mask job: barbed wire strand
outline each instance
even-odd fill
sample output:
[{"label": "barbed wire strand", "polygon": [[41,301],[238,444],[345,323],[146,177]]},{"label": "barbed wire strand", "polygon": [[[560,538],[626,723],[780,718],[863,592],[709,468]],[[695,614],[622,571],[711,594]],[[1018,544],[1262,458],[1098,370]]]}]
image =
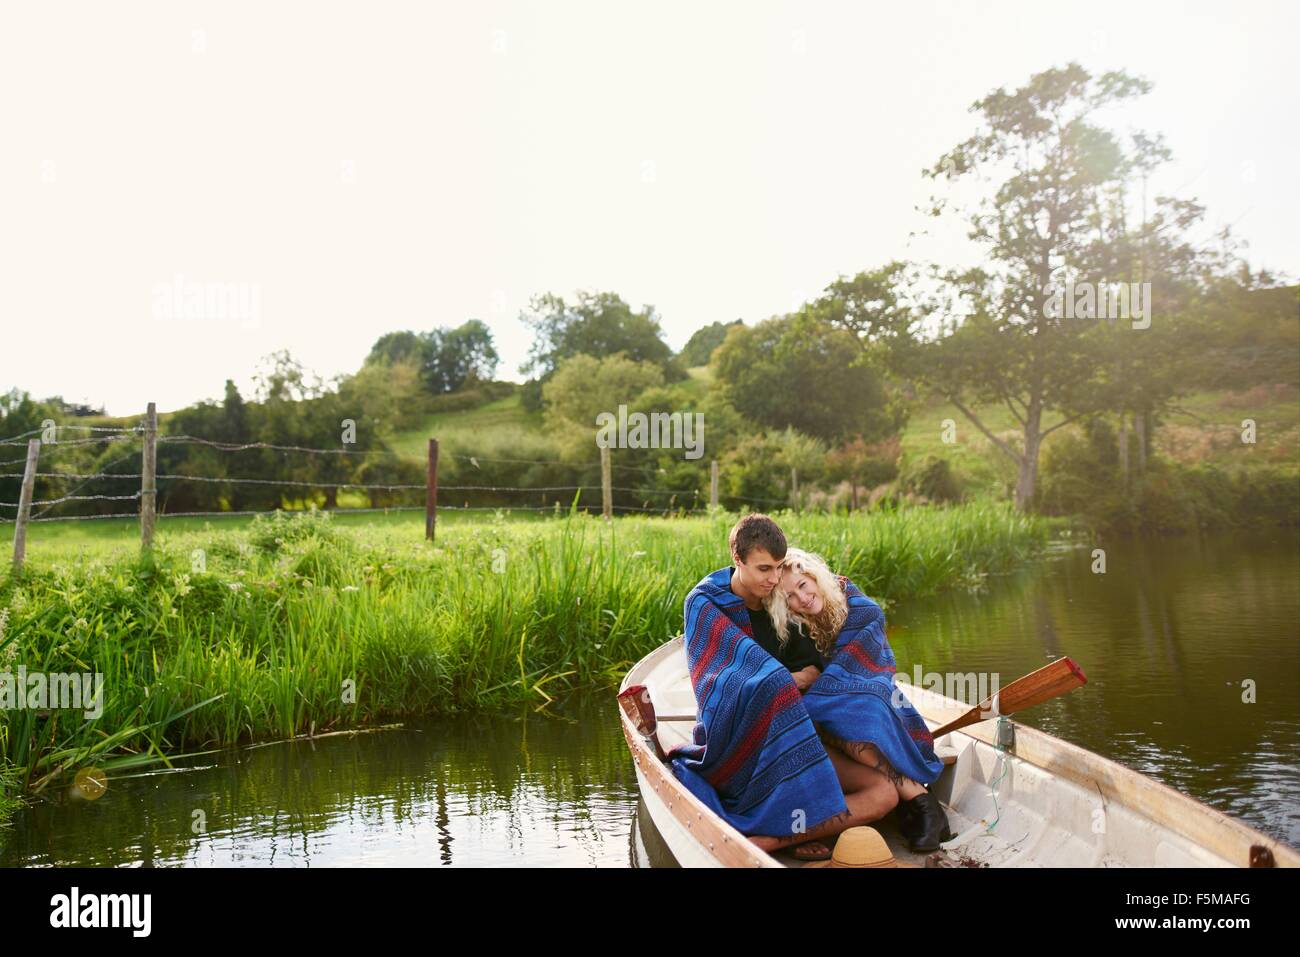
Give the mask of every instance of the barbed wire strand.
[{"label": "barbed wire strand", "polygon": [[[231,477],[215,477],[164,473],[154,476],[158,480],[192,481],[219,484],[247,484],[325,488],[399,490],[426,490],[426,484],[349,483],[326,481],[273,480]],[[600,485],[544,486],[525,486],[439,485],[439,490],[521,492],[540,492],[594,490],[602,489]],[[86,482],[99,479],[142,479],[142,473],[114,473],[108,472],[86,473],[58,472],[37,472],[34,477],[57,479],[82,479]],[[650,487],[633,487],[611,486],[611,491],[658,494],[687,495],[700,496],[698,489],[665,489]],[[23,473],[0,473],[0,478],[23,478]]]},{"label": "barbed wire strand", "polygon": [[27,439],[31,436],[40,434],[45,430],[38,428],[18,435],[0,439],[0,445],[13,445],[26,444]]},{"label": "barbed wire strand", "polygon": [[[126,454],[117,458],[104,467],[106,469],[134,457],[138,453],[134,450]],[[47,506],[38,513],[30,518],[34,520],[40,519],[55,506]],[[90,479],[87,479],[71,490],[71,494],[77,492],[89,484]]]},{"label": "barbed wire strand", "polygon": [[[439,511],[473,512],[488,511],[492,512],[543,511],[565,514],[570,509],[561,502],[549,505],[530,506],[439,506]],[[290,510],[279,509],[266,511],[208,511],[159,513],[158,519],[197,517],[228,517],[271,516],[281,512],[285,514],[305,514],[305,510]],[[29,523],[121,519],[138,520],[137,512],[119,512],[103,514],[78,516],[63,516],[29,519]],[[362,513],[424,511],[424,506],[391,506],[387,507],[351,508],[330,510],[323,514],[340,515]],[[614,505],[611,509],[618,511],[695,514],[708,512],[706,508],[666,508]],[[0,524],[15,524],[15,519],[0,517]],[[599,505],[582,506],[583,511],[597,511]]]},{"label": "barbed wire strand", "polygon": [[423,461],[419,456],[384,449],[364,450],[340,449],[322,449],[294,446],[283,446],[265,442],[245,443],[224,443],[187,435],[159,435],[158,440],[159,444],[166,443],[199,444],[215,448],[222,451],[242,451],[252,449],[265,449],[277,451],[291,451],[322,454],[357,455],[383,455],[394,456],[412,461]]},{"label": "barbed wire strand", "polygon": [[[110,433],[142,433],[144,429],[143,425],[126,427],[122,426],[113,427],[99,426],[67,425],[60,424],[49,427],[37,428],[21,434],[0,439],[0,445],[21,444],[31,436],[44,433],[50,428],[57,430],[71,430]],[[43,443],[51,446],[58,443],[57,442]]]},{"label": "barbed wire strand", "polygon": [[[50,506],[69,501],[112,500],[133,500],[141,497],[142,492],[138,491],[128,495],[67,495],[54,499],[34,501],[29,504],[33,507],[40,505]],[[20,507],[18,503],[0,502],[0,506],[14,508]]]}]

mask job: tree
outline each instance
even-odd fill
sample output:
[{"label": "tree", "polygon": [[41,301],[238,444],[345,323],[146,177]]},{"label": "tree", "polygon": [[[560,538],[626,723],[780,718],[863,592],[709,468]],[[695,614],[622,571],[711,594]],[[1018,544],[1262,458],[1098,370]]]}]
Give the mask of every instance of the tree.
[{"label": "tree", "polygon": [[424,333],[406,331],[387,333],[376,340],[364,364],[386,367],[398,364],[412,364],[419,370],[425,389],[434,395],[457,391],[476,381],[491,379],[499,362],[491,331],[480,319],[470,319],[458,327],[452,328],[441,327]]},{"label": "tree", "polygon": [[732,407],[758,424],[778,430],[790,427],[813,436],[833,441],[855,433],[880,438],[897,430],[902,421],[886,397],[882,374],[871,365],[860,361],[861,349],[851,333],[835,327],[809,309],[799,314],[765,320],[753,327],[732,326],[723,344],[713,352],[713,385]]},{"label": "tree", "polygon": [[439,329],[428,334],[429,345],[424,370],[425,385],[434,394],[457,391],[477,380],[491,380],[499,361],[499,356],[495,349],[491,332],[483,322],[477,319],[472,319],[453,329]]},{"label": "tree", "polygon": [[[306,370],[283,349],[269,356],[257,378],[260,402],[256,409],[255,433],[261,441],[276,445],[320,449],[342,449],[343,419],[357,419],[357,409],[343,407],[336,388],[338,381],[328,382],[315,375],[309,382]],[[268,505],[278,507],[282,493],[293,498],[307,497],[314,486],[325,490],[326,507],[335,507],[338,483],[350,481],[353,467],[352,456],[331,453],[285,452],[260,449],[257,475],[294,483],[284,492],[263,493]],[[357,422],[355,451],[377,447],[376,431],[372,423]],[[254,467],[252,452],[241,453],[240,464],[245,468]]]},{"label": "tree", "polygon": [[[59,420],[57,410],[47,402],[36,401],[25,391],[15,388],[6,393],[0,393],[0,438],[9,439],[23,436],[28,439],[41,436],[25,434],[42,428],[42,424],[46,419]],[[18,444],[0,447],[7,452],[6,459],[16,460],[4,469],[14,477],[0,477],[0,500],[18,503],[22,484],[21,471],[27,442],[23,441]],[[0,516],[12,519],[16,517],[16,508],[0,508]],[[38,487],[43,480],[37,479]]]},{"label": "tree", "polygon": [[653,363],[662,369],[669,381],[686,377],[672,360],[672,352],[664,340],[659,321],[649,304],[636,312],[615,293],[591,293],[586,291],[577,293],[577,302],[570,306],[560,297],[548,293],[530,300],[530,312],[521,313],[521,320],[533,330],[535,338],[521,372],[538,374],[541,379],[549,378],[564,360],[576,355],[586,355],[601,358],[623,352],[632,361]]},{"label": "tree", "polygon": [[11,438],[42,427],[42,422],[46,419],[58,420],[57,410],[48,402],[34,400],[29,393],[15,388],[6,393],[0,393],[0,438]]},{"label": "tree", "polygon": [[403,361],[415,361],[421,368],[427,360],[430,342],[427,334],[419,334],[408,330],[386,333],[376,341],[366,359],[366,364],[385,364]]},{"label": "tree", "polygon": [[772,437],[781,450],[779,458],[782,465],[790,469],[792,504],[797,508],[802,507],[802,495],[796,493],[822,478],[825,473],[828,449],[825,441],[802,433],[790,427]]},{"label": "tree", "polygon": [[243,444],[250,441],[249,420],[247,408],[233,380],[226,379],[222,420],[217,438],[221,441],[234,444]]},{"label": "tree", "polygon": [[737,319],[730,323],[716,321],[697,330],[689,339],[677,357],[681,366],[688,368],[708,365],[713,352],[724,340],[729,329],[738,325],[744,326],[743,320]]},{"label": "tree", "polygon": [[[929,313],[948,312],[941,336],[924,348],[901,348],[893,353],[912,375],[944,397],[1018,467],[1015,504],[1027,509],[1034,497],[1040,449],[1046,436],[1078,418],[1155,399],[1133,392],[1144,376],[1117,363],[1117,350],[1153,369],[1170,360],[1167,337],[1153,336],[1127,313],[1118,322],[1084,312],[1058,316],[1061,290],[1094,288],[1134,279],[1134,256],[1145,255],[1148,267],[1157,259],[1170,272],[1164,287],[1172,291],[1200,264],[1199,256],[1178,238],[1201,214],[1194,203],[1158,198],[1159,213],[1134,236],[1127,226],[1135,182],[1168,157],[1159,140],[1137,133],[1128,146],[1092,121],[1098,111],[1149,92],[1150,83],[1113,71],[1095,78],[1074,63],[1034,75],[1020,90],[996,90],[972,106],[982,116],[982,129],[943,156],[926,176],[954,181],[979,173],[1002,176],[993,194],[964,212],[970,238],[988,248],[985,268],[943,273],[948,302],[931,301]],[[1020,448],[993,433],[976,410],[990,402],[1008,408],[1022,429]],[[938,202],[930,214],[943,215],[944,203]],[[1050,412],[1060,421],[1044,425]]]},{"label": "tree", "polygon": [[619,405],[627,405],[633,412],[638,398],[649,389],[662,384],[664,376],[661,368],[652,362],[636,361],[622,354],[600,358],[583,354],[565,359],[543,388],[547,426],[571,452],[593,447],[598,426],[596,418],[599,413],[607,412],[617,416]]},{"label": "tree", "polygon": [[347,416],[385,436],[416,427],[423,421],[426,412],[427,400],[420,369],[412,359],[383,365],[366,364],[356,374],[344,378],[338,386],[341,405]]}]

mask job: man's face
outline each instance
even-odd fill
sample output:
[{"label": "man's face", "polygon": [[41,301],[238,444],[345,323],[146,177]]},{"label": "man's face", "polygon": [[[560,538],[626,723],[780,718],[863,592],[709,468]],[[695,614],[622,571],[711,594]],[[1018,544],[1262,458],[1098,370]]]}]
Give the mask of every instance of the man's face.
[{"label": "man's face", "polygon": [[780,581],[780,562],[762,548],[756,546],[751,548],[743,561],[733,553],[733,559],[738,570],[737,575],[746,590],[760,598],[766,598]]}]

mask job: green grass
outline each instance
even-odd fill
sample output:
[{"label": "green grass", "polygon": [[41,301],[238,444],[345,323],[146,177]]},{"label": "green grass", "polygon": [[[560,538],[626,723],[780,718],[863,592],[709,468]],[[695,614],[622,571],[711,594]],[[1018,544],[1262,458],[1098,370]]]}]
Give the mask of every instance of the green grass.
[{"label": "green grass", "polygon": [[[28,526],[27,555],[37,563],[102,558],[116,551],[138,548],[140,541],[140,523],[136,516],[121,518],[39,522]],[[331,523],[338,528],[364,530],[397,529],[414,541],[423,537],[424,514],[421,506],[417,511],[352,513],[342,512],[331,513]],[[245,531],[253,525],[254,516],[233,515],[229,516],[158,518],[156,535],[167,541],[174,536],[211,531],[215,533]],[[494,513],[443,510],[438,513],[437,528],[438,533],[455,526],[480,524],[491,520]],[[552,512],[508,512],[511,522],[544,521],[554,516]],[[8,555],[12,548],[13,528],[11,524],[0,527],[0,546]]]},{"label": "green grass", "polygon": [[504,446],[521,438],[532,439],[543,433],[542,413],[530,413],[522,407],[520,394],[516,393],[469,410],[432,415],[418,428],[397,434],[391,443],[394,451],[421,457],[427,453],[427,441],[431,436],[439,439],[440,451],[444,449],[454,452],[465,440],[472,440],[475,447],[479,447],[486,438]]},{"label": "green grass", "polygon": [[[727,564],[726,533],[737,516],[723,513],[711,517],[599,519],[579,514],[547,521],[519,522],[502,518],[446,524],[435,547],[423,542],[420,521],[340,522],[328,515],[310,514],[182,529],[163,526],[152,559],[140,560],[138,547],[97,533],[32,550],[25,573],[0,579],[0,606],[11,610],[0,652],[0,668],[105,674],[104,715],[91,722],[77,712],[54,712],[46,718],[24,709],[0,713],[0,754],[29,790],[47,786],[90,764],[109,771],[190,751],[252,740],[371,725],[398,717],[500,708],[527,700],[540,706],[572,690],[614,686],[631,663],[680,630],[683,596],[705,574]],[[820,553],[881,602],[978,581],[986,574],[1013,567],[1033,555],[1046,539],[1046,525],[1000,504],[983,502],[945,509],[919,508],[842,517],[785,514],[778,517],[792,542]]]}]

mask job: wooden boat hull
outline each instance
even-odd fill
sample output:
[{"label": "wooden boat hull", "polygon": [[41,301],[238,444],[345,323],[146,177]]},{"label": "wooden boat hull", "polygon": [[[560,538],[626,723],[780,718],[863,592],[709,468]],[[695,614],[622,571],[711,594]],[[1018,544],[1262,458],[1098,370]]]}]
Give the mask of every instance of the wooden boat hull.
[{"label": "wooden boat hull", "polygon": [[[1045,733],[1004,719],[1015,735],[1011,747],[1000,749],[995,738],[998,722],[986,721],[937,738],[936,751],[956,754],[931,790],[943,802],[955,837],[935,855],[916,855],[909,851],[890,816],[875,824],[899,860],[934,866],[1177,867],[1300,866],[1297,850],[1138,772]],[[620,718],[647,811],[661,837],[682,866],[776,867],[793,865],[788,855],[768,855],[713,813],[678,781],[670,765],[659,760],[620,708]],[[659,714],[693,715],[696,706],[687,671],[683,641],[679,636],[656,649],[631,668],[620,689],[644,683]],[[967,705],[923,688],[905,684],[905,694],[933,729],[969,709]],[[691,741],[692,722],[660,722],[659,739],[665,749]]]}]

